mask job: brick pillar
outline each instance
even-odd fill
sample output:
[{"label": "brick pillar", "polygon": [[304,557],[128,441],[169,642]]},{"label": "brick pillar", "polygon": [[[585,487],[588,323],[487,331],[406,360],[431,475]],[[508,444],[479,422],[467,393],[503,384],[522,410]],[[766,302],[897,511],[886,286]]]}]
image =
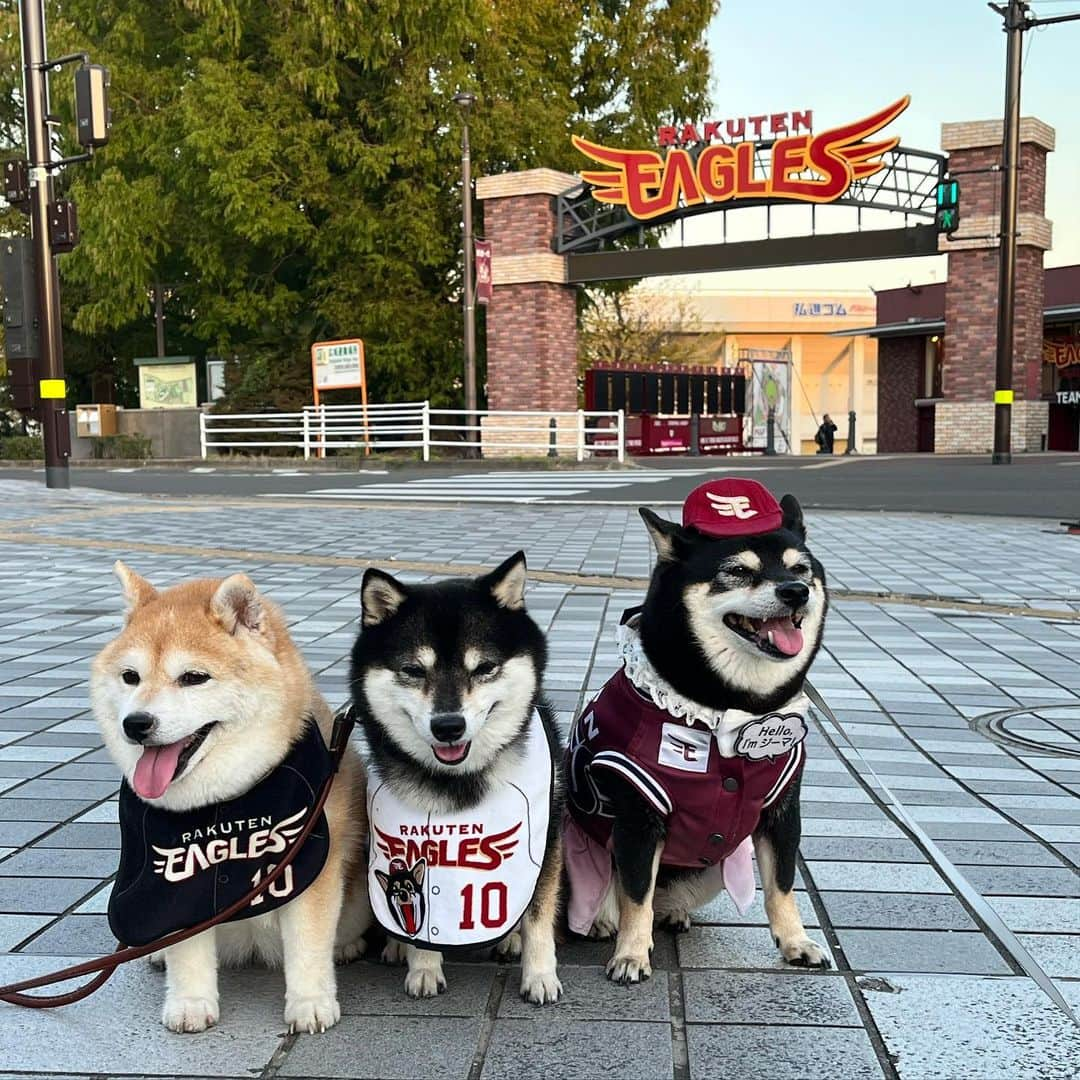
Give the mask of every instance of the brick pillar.
[{"label": "brick pillar", "polygon": [[555,254],[556,196],[580,184],[578,177],[548,169],[535,169],[481,178],[476,182],[477,197],[484,202],[484,235],[492,244],[493,297],[487,309],[487,391],[489,407],[494,410],[577,410],[576,287],[566,283],[566,257]]},{"label": "brick pillar", "polygon": [[[951,240],[941,237],[938,249],[949,254],[945,309],[945,340],[942,401],[935,409],[935,451],[939,453],[984,452],[992,451],[996,352],[997,293],[1001,173],[985,171],[1002,161],[1002,121],[948,123],[942,126],[942,149],[948,152],[950,174],[961,183],[961,227]],[[1054,148],[1055,130],[1035,118],[1023,118],[1020,130],[1021,147],[1013,368],[1014,392],[1012,447],[1015,452],[1038,450],[1047,431],[1048,407],[1040,398],[1044,300],[1043,254],[1051,247],[1051,223],[1044,217],[1046,154]]]}]

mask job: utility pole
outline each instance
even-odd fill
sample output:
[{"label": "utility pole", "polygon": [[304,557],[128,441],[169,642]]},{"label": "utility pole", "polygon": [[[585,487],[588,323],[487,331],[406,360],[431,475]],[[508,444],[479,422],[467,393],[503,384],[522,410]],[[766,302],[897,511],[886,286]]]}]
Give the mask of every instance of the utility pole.
[{"label": "utility pole", "polygon": [[165,320],[163,308],[163,287],[160,282],[155,282],[154,288],[156,343],[157,357],[166,357],[165,344]]},{"label": "utility pole", "polygon": [[993,464],[1011,464],[1011,422],[1013,398],[1013,357],[1018,200],[1019,139],[1023,33],[1036,26],[1080,20],[1080,13],[1046,18],[1030,18],[1026,0],[1010,0],[1006,5],[990,3],[990,7],[1003,17],[1007,43],[1005,103],[1004,111],[1001,210],[999,237],[999,274],[997,324]]},{"label": "utility pole", "polygon": [[1018,195],[1017,174],[1019,153],[1020,97],[1023,37],[1026,26],[1026,3],[1022,0],[1009,0],[1007,8],[996,8],[1004,17],[1007,42],[1005,109],[1004,113],[1001,212],[999,235],[999,258],[994,425],[993,464],[1011,464],[1011,422],[1013,395],[1013,356]]},{"label": "utility pole", "polygon": [[[464,343],[464,385],[465,407],[469,414],[467,421],[469,427],[479,423],[479,418],[474,415],[477,408],[476,350],[475,327],[475,291],[474,286],[471,157],[468,122],[469,113],[475,102],[475,94],[460,91],[453,99],[462,111],[462,190],[463,212],[463,256],[464,262],[463,285]],[[474,444],[478,442],[478,432],[469,430],[467,442]]]},{"label": "utility pole", "polygon": [[35,259],[40,318],[41,367],[39,373],[39,390],[41,401],[46,484],[48,488],[70,488],[70,438],[64,370],[58,273],[50,242],[50,205],[53,201],[44,10],[44,0],[21,0],[19,6],[23,67],[23,90],[25,109],[25,132],[31,191],[31,229]]}]

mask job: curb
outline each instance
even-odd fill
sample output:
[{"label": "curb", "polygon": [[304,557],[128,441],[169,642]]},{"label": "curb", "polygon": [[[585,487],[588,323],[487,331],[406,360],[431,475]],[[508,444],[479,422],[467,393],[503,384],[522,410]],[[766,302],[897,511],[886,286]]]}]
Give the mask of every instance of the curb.
[{"label": "curb", "polygon": [[[284,458],[269,458],[256,461],[235,461],[195,458],[169,459],[82,459],[70,462],[73,469],[144,468],[162,470],[185,470],[193,468],[212,468],[218,473],[234,473],[265,472],[269,469],[283,469],[308,473],[379,472],[423,468],[481,468],[486,471],[508,470],[545,472],[558,471],[648,471],[649,467],[630,460],[622,464],[614,460],[596,459],[584,462],[529,458],[469,459],[444,459],[425,463],[418,460],[383,459],[371,458],[370,464],[359,463],[356,459],[328,458],[320,461]],[[43,459],[0,459],[0,470],[44,468]]]}]

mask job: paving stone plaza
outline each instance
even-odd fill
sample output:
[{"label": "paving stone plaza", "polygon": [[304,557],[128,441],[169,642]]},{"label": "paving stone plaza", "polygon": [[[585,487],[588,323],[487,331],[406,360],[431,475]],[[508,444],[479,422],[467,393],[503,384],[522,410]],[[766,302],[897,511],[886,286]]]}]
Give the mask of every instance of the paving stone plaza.
[{"label": "paving stone plaza", "polygon": [[[1080,1032],[885,810],[868,762],[1080,1013],[1080,578],[1075,574],[1080,542],[1046,521],[822,512],[810,515],[810,541],[835,587],[833,610],[813,676],[858,753],[820,716],[810,736],[803,792],[804,837],[797,884],[804,921],[834,958],[831,972],[784,969],[770,939],[761,900],[742,918],[725,895],[697,914],[687,935],[657,931],[653,979],[631,989],[610,985],[603,975],[611,944],[570,940],[559,948],[564,1001],[542,1010],[519,1001],[516,966],[479,960],[450,967],[448,993],[419,1003],[404,996],[402,972],[365,959],[339,970],[342,1023],[323,1036],[284,1034],[281,974],[247,970],[223,975],[221,1023],[205,1035],[171,1035],[159,1025],[163,976],[140,963],[122,970],[92,998],[64,1009],[40,1013],[0,1005],[0,1076],[499,1078],[760,1078],[1065,1080],[1078,1074]],[[0,983],[115,949],[104,915],[119,844],[115,800],[118,777],[87,708],[88,661],[118,629],[122,604],[111,565],[119,557],[158,585],[243,570],[284,609],[325,694],[334,706],[344,700],[365,559],[402,566],[405,579],[420,580],[498,561],[520,547],[541,577],[530,585],[529,608],[550,636],[548,690],[566,722],[616,668],[615,628],[622,609],[638,601],[651,561],[646,533],[632,507],[302,503],[298,500],[170,500],[96,492],[48,493],[38,483],[0,480]]]}]

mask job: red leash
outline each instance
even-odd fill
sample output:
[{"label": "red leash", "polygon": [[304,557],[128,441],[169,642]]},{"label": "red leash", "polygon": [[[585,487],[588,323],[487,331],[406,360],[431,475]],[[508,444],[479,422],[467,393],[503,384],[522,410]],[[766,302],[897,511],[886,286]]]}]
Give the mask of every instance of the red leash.
[{"label": "red leash", "polygon": [[[120,965],[160,951],[203,932],[233,917],[274,884],[294,860],[318,822],[349,740],[355,722],[351,708],[335,715],[331,739],[332,771],[320,790],[308,820],[279,864],[249,892],[220,913],[194,927],[174,932],[146,945],[130,947],[120,947],[111,955],[4,986],[0,986],[0,1001],[19,1006],[38,1009],[64,1006],[84,999],[102,986]],[[27,996],[26,991],[86,976],[95,975],[91,981],[68,993],[49,996]]]}]

